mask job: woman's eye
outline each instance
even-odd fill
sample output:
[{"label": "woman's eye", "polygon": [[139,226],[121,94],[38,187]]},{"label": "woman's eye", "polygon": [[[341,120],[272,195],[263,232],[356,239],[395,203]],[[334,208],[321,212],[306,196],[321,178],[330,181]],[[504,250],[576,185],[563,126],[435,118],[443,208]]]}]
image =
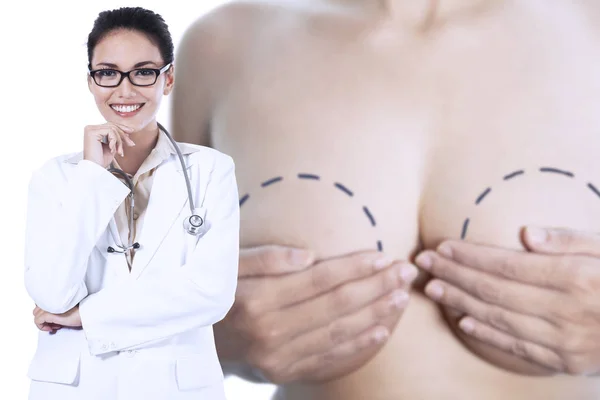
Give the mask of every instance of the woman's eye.
[{"label": "woman's eye", "polygon": [[154,75],[154,71],[151,69],[140,69],[136,70],[136,75],[143,77],[146,77]]},{"label": "woman's eye", "polygon": [[107,69],[108,70],[101,70],[95,73],[100,77],[112,77],[116,75],[116,71]]}]

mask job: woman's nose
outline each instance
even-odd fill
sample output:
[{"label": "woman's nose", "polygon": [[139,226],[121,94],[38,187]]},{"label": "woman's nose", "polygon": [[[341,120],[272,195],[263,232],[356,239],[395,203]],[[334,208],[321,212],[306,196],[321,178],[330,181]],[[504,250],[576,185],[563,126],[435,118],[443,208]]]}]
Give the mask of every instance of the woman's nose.
[{"label": "woman's nose", "polygon": [[117,88],[118,94],[123,97],[133,97],[136,95],[136,91],[135,86],[130,82],[129,77],[125,77],[121,83]]}]

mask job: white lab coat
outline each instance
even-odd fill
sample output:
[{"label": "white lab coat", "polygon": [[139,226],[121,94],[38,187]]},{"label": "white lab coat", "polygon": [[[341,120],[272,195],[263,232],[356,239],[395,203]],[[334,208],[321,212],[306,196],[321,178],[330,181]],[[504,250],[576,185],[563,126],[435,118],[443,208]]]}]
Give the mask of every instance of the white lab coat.
[{"label": "white lab coat", "polygon": [[25,284],[31,297],[40,308],[52,313],[62,313],[79,304],[83,329],[61,329],[55,335],[40,331],[37,350],[27,373],[31,379],[30,400],[93,400],[221,400],[225,398],[222,371],[216,354],[212,325],[222,319],[233,304],[236,286],[239,249],[239,202],[233,162],[230,157],[210,148],[181,144],[190,180],[195,205],[204,218],[208,231],[200,238],[189,235],[183,228],[183,221],[190,215],[185,180],[179,160],[174,154],[159,166],[156,172],[141,234],[136,238],[142,247],[137,250],[130,273],[124,254],[107,253],[107,248],[121,242],[113,215],[130,191],[120,180],[100,166],[82,158],[82,154],[54,158],[33,174],[29,190],[25,261]]}]

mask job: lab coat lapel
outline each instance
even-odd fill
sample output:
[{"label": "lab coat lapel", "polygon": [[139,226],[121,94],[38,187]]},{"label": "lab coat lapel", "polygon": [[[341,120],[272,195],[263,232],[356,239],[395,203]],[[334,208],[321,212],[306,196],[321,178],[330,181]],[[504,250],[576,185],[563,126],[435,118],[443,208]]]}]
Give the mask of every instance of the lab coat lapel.
[{"label": "lab coat lapel", "polygon": [[115,218],[113,216],[108,224],[107,230],[104,235],[102,235],[96,245],[101,254],[106,258],[115,257],[116,254],[108,253],[108,247],[116,247],[116,245],[121,245],[123,244],[120,238],[120,234],[117,226]]},{"label": "lab coat lapel", "polygon": [[183,206],[187,204],[187,193],[185,179],[176,159],[165,163],[157,168],[150,194],[149,201],[140,236],[138,241],[141,247],[137,250],[133,261],[131,273],[133,278],[139,277],[144,269],[148,266],[165,237],[171,229],[183,228],[183,224],[180,228],[172,225],[177,221]]}]

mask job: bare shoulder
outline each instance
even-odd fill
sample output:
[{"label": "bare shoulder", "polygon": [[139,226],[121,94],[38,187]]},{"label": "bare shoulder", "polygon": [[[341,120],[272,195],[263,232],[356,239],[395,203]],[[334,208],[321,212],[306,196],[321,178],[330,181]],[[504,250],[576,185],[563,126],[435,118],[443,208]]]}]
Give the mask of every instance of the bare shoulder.
[{"label": "bare shoulder", "polygon": [[297,45],[319,39],[337,33],[336,28],[339,22],[343,23],[353,11],[347,4],[338,0],[246,0],[230,2],[215,8],[197,19],[185,31],[177,52],[177,63],[179,70],[183,68],[193,72],[194,79],[184,79],[184,85],[191,81],[197,87],[202,79],[210,82],[208,92],[218,91],[221,83],[227,83],[245,64],[249,57],[273,43],[285,42],[286,46],[292,41]]},{"label": "bare shoulder", "polygon": [[[207,145],[212,145],[212,134],[211,125],[214,121],[214,111],[223,99],[223,95],[257,63],[269,64],[281,49],[302,49],[311,48],[310,43],[325,35],[315,34],[313,20],[331,12],[336,9],[336,0],[247,0],[245,1],[232,1],[216,8],[198,18],[185,31],[176,53],[176,76],[171,107],[172,113],[172,131],[177,141]],[[327,22],[318,26],[330,26]],[[265,57],[265,49],[269,55]]]},{"label": "bare shoulder", "polygon": [[204,44],[209,45],[214,48],[227,43],[232,45],[249,36],[258,33],[260,29],[264,29],[275,22],[277,16],[289,9],[285,5],[277,4],[273,2],[256,0],[258,1],[233,1],[215,8],[194,21],[186,31],[182,40],[186,43],[192,43],[197,45]]},{"label": "bare shoulder", "polygon": [[228,48],[235,44],[240,45],[247,44],[268,32],[284,29],[288,30],[295,26],[293,22],[309,21],[316,18],[323,18],[332,17],[339,13],[345,7],[338,2],[329,0],[301,0],[291,1],[269,0],[248,0],[244,1],[233,1],[215,8],[192,23],[185,33],[183,41],[187,44],[204,45],[209,47],[216,51]]}]

